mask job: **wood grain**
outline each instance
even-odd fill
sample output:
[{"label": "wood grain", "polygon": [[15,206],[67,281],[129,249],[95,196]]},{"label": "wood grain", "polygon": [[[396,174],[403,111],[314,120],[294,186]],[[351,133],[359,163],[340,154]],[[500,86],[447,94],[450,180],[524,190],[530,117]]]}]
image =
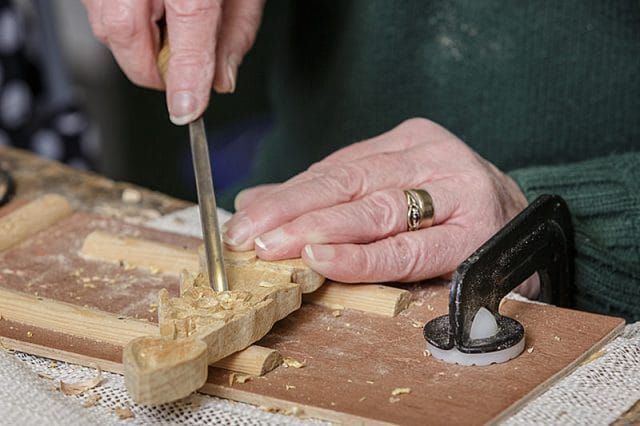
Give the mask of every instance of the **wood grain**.
[{"label": "wood grain", "polygon": [[305,295],[303,300],[308,303],[316,304],[333,310],[352,309],[390,317],[394,317],[408,307],[411,299],[411,293],[406,290],[394,287],[381,285],[359,284],[346,284],[329,281],[313,293]]},{"label": "wood grain", "polygon": [[64,197],[56,194],[47,194],[10,212],[9,214],[0,217],[0,251],[4,250],[47,228],[62,219],[70,215],[73,211],[71,207]]}]

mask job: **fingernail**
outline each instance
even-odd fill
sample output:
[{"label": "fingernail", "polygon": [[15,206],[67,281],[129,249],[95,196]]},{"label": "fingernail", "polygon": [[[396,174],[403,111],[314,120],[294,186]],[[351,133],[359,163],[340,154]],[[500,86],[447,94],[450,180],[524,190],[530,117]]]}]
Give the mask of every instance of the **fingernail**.
[{"label": "fingernail", "polygon": [[227,75],[229,82],[229,93],[233,93],[235,90],[236,73],[237,68],[230,64],[227,67]]},{"label": "fingernail", "polygon": [[254,224],[244,213],[240,213],[238,217],[236,218],[237,222],[229,225],[226,231],[223,235],[224,242],[231,246],[241,246],[247,241],[252,234],[254,229]]},{"label": "fingernail", "polygon": [[267,233],[255,239],[255,244],[261,249],[265,251],[276,249],[281,246],[287,241],[288,237],[283,230],[279,228],[273,231]]},{"label": "fingernail", "polygon": [[334,260],[335,256],[335,249],[330,245],[306,245],[304,249],[306,254],[311,260],[321,262],[325,262]]},{"label": "fingernail", "polygon": [[174,93],[171,99],[170,110],[170,120],[177,125],[183,125],[192,122],[197,118],[196,109],[196,99],[193,93],[189,91],[180,91],[175,93]]}]

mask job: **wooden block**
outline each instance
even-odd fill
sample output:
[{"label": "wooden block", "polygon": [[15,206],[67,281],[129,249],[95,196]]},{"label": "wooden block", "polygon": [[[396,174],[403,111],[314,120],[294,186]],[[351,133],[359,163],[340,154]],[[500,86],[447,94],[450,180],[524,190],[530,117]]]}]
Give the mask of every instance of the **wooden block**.
[{"label": "wooden block", "polygon": [[262,376],[282,364],[282,356],[278,351],[268,348],[256,345],[251,345],[245,349],[234,353],[216,362],[214,366],[228,370],[240,372],[254,376]]},{"label": "wooden block", "polygon": [[325,283],[321,288],[310,294],[304,296],[304,302],[316,304],[332,309],[353,309],[361,311],[390,317],[394,317],[408,307],[411,300],[411,293],[407,290],[381,285],[355,284],[344,284],[330,281]]},{"label": "wooden block", "polygon": [[[138,404],[155,405],[180,399],[203,385],[207,376],[206,366],[250,345],[264,336],[276,322],[299,308],[301,304],[301,286],[289,282],[290,274],[230,266],[228,272],[230,291],[215,292],[202,274],[194,277],[184,270],[180,287],[180,298],[171,298],[166,290],[160,291],[158,315],[161,336],[137,339],[128,344],[123,354],[125,382],[131,396]],[[199,352],[198,347],[206,347],[206,358]]]},{"label": "wooden block", "polygon": [[150,271],[177,275],[183,270],[187,270],[193,273],[197,272],[199,268],[199,263],[197,255],[193,250],[186,249],[157,242],[147,240],[117,236],[100,231],[94,231],[86,237],[79,254],[86,259],[108,262],[117,264],[122,263],[131,267],[141,268]]},{"label": "wooden block", "polygon": [[[94,231],[86,237],[79,254],[86,259],[108,262],[117,264],[122,262],[130,266],[144,269],[153,272],[159,272],[178,276],[183,269],[195,273],[204,265],[199,258],[199,254],[192,250],[148,240],[126,237],[122,237],[100,231]],[[227,268],[234,267],[246,269],[251,268],[272,272],[289,274],[289,281],[301,285],[303,294],[314,291],[321,286],[324,281],[324,277],[315,272],[305,265],[301,259],[291,259],[282,261],[270,262],[257,259],[254,251],[244,252],[234,252],[225,250],[225,264]],[[201,246],[200,250],[202,254],[200,258],[204,260],[204,254]]]},{"label": "wooden block", "polygon": [[31,202],[16,209],[4,216],[0,218],[0,251],[4,250],[47,228],[62,219],[70,215],[73,211],[70,205],[62,196],[55,194],[47,194]]}]

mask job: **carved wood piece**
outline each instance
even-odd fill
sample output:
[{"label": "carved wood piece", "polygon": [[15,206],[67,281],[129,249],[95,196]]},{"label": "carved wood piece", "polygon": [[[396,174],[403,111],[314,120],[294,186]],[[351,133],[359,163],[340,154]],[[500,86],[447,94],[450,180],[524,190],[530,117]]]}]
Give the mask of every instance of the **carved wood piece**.
[{"label": "carved wood piece", "polygon": [[[301,289],[299,285],[290,282],[290,273],[263,271],[251,267],[241,268],[230,266],[228,272],[230,290],[216,293],[202,274],[194,276],[184,271],[181,277],[180,297],[172,299],[166,290],[160,291],[158,313],[161,337],[151,337],[135,340],[126,346],[123,356],[126,386],[135,401],[142,404],[155,405],[179,399],[203,385],[206,378],[206,366],[248,346],[266,335],[275,322],[285,317],[301,306]],[[200,346],[195,341],[207,348],[205,358],[195,349]],[[194,350],[183,350],[186,346]]]}]

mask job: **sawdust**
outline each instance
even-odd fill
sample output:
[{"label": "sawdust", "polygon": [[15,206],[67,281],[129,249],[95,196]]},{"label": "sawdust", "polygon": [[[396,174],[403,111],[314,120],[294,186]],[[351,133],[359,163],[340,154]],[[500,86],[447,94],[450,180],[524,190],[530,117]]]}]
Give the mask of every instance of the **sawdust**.
[{"label": "sawdust", "polygon": [[59,386],[60,390],[66,395],[79,395],[83,393],[88,390],[92,389],[99,385],[102,381],[102,371],[99,366],[95,366],[97,373],[96,377],[76,383],[69,383],[62,381],[59,382]]},{"label": "sawdust", "polygon": [[405,388],[395,388],[391,393],[392,396],[396,396],[404,394],[410,394],[411,392],[411,388],[407,387],[403,387]]},{"label": "sawdust", "polygon": [[299,369],[300,368],[304,368],[306,365],[306,360],[301,362],[293,358],[287,357],[286,356],[283,360],[283,367],[288,368],[286,367],[291,367]]},{"label": "sawdust", "polygon": [[412,319],[411,322],[412,327],[417,328],[423,328],[424,324],[421,322],[414,319]]},{"label": "sawdust", "polygon": [[113,409],[117,417],[122,420],[128,419],[134,417],[134,415],[130,408],[126,407],[117,407]]}]

